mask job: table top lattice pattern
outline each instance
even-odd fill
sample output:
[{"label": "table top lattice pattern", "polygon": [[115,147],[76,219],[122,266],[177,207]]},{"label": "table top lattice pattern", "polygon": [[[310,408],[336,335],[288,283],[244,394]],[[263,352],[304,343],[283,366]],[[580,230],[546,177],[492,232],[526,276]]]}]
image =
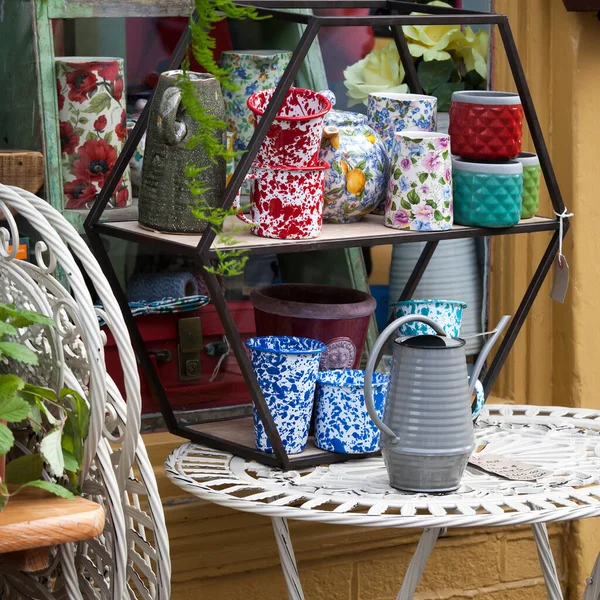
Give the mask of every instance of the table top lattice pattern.
[{"label": "table top lattice pattern", "polygon": [[502,456],[527,463],[547,471],[547,475],[535,481],[513,481],[468,466],[458,491],[448,494],[424,494],[406,493],[390,487],[382,458],[363,459],[297,470],[285,471],[233,456],[228,453],[188,443],[175,450],[166,461],[167,476],[176,484],[192,494],[215,503],[239,510],[277,517],[350,525],[382,527],[455,527],[512,525],[581,519],[600,515],[600,411],[555,407],[491,405],[484,409],[475,430],[477,452]]}]

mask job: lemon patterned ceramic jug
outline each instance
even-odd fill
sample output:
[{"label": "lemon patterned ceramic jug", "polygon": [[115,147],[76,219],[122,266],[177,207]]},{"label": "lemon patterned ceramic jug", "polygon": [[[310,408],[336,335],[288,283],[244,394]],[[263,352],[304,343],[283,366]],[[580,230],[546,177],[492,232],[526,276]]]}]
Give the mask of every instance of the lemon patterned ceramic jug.
[{"label": "lemon patterned ceramic jug", "polygon": [[319,159],[328,163],[331,168],[325,172],[325,200],[323,216],[325,222],[334,223],[347,223],[359,221],[367,214],[371,212],[385,199],[388,167],[388,157],[385,145],[373,129],[368,125],[366,116],[357,113],[340,111],[331,111],[325,118],[323,135]]}]

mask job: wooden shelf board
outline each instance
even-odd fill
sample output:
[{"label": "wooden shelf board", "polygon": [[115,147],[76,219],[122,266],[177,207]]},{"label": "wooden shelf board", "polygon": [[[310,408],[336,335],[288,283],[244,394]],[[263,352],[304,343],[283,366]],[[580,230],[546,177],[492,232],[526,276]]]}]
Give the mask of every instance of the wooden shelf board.
[{"label": "wooden shelf board", "polygon": [[0,554],[32,549],[88,539],[98,536],[104,529],[105,514],[103,508],[98,504],[81,497],[70,499],[62,499],[45,492],[31,489],[23,491],[9,500],[6,507],[0,514]]},{"label": "wooden shelf board", "polygon": [[[243,417],[234,419],[199,424],[187,426],[189,429],[243,446],[255,450],[253,417]],[[339,462],[360,458],[364,458],[372,455],[359,455],[335,454],[315,447],[312,435],[310,436],[305,451],[289,456],[291,465],[306,466]]]},{"label": "wooden shelf board", "polygon": [[[421,241],[432,241],[459,238],[515,234],[542,231],[553,231],[559,228],[557,219],[538,216],[520,222],[513,227],[497,229],[470,227],[456,225],[450,230],[429,232],[391,229],[383,225],[381,216],[368,215],[362,222],[346,224],[325,224],[319,238],[308,240],[283,240],[263,238],[253,235],[248,229],[234,234],[239,243],[229,247],[248,250],[252,254],[262,254],[296,252],[342,247],[382,245]],[[133,241],[164,245],[174,246],[187,253],[193,253],[200,240],[201,235],[163,233],[142,228],[137,221],[121,221],[97,224],[97,229],[103,234]],[[231,232],[232,228],[239,229],[243,224],[235,217],[228,217],[225,223],[225,232]],[[222,244],[213,243],[211,254],[216,248],[223,249],[228,247]]]}]

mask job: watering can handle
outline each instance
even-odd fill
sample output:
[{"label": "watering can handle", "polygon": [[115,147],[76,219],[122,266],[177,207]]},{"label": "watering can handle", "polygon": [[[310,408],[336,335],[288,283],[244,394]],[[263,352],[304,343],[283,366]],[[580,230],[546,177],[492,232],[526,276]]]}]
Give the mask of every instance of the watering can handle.
[{"label": "watering can handle", "polygon": [[408,315],[397,319],[387,326],[377,339],[372,349],[366,366],[364,384],[364,393],[366,406],[372,420],[378,429],[390,436],[392,443],[398,443],[399,439],[396,435],[379,417],[375,408],[373,397],[372,382],[373,371],[376,365],[378,355],[381,349],[388,339],[398,328],[406,323],[417,321],[427,324],[440,335],[447,336],[442,327],[430,318],[420,315]]}]

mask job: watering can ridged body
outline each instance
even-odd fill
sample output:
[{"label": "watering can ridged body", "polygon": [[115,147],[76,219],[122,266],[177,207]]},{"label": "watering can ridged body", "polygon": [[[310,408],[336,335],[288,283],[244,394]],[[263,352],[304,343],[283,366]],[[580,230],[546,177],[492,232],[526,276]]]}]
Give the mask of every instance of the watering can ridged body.
[{"label": "watering can ridged body", "polygon": [[469,458],[474,448],[474,442],[464,345],[457,341],[456,346],[431,348],[411,347],[400,342],[395,344],[389,390],[383,420],[396,434],[399,440],[396,444],[385,432],[380,443],[392,486],[412,491],[447,491],[457,488]]},{"label": "watering can ridged body", "polygon": [[[441,325],[422,315],[410,315],[395,320],[382,332],[372,348],[365,372],[365,402],[371,419],[382,432],[381,445],[383,457],[392,487],[414,492],[447,492],[457,489],[475,444],[471,408],[471,397],[486,356],[509,320],[508,316],[503,317],[477,359],[469,384],[464,339],[447,337]],[[395,339],[389,387],[383,418],[379,418],[374,406],[372,388],[372,376],[379,351],[399,326],[412,321],[419,321],[432,327],[439,335],[420,335]]]}]

